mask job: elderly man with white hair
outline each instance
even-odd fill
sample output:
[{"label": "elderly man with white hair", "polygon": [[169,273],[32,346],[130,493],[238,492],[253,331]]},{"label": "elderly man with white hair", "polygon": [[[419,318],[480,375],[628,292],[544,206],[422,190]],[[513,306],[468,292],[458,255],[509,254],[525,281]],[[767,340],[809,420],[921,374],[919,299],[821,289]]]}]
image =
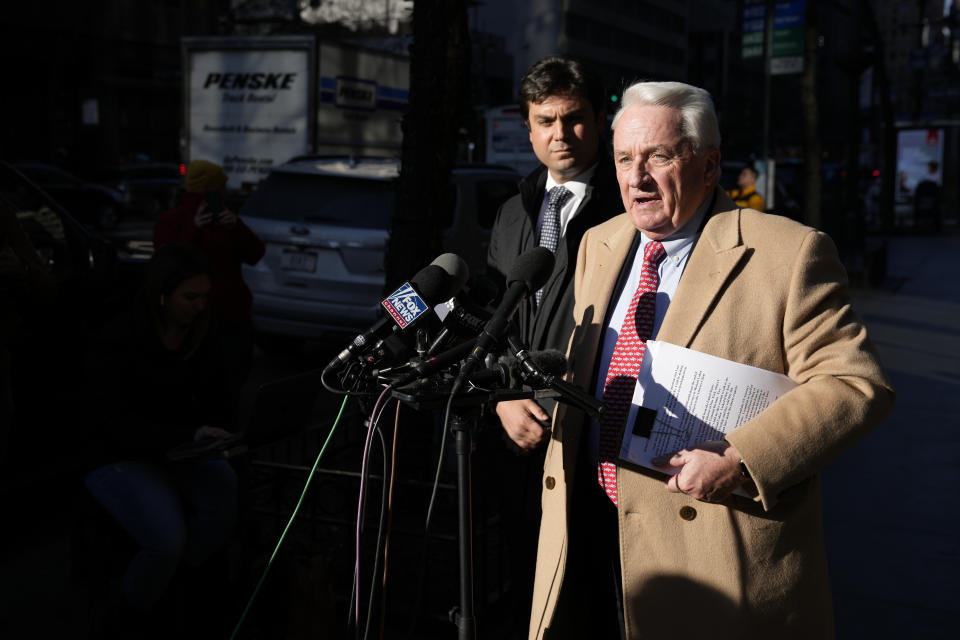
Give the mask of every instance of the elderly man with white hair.
[{"label": "elderly man with white hair", "polygon": [[[851,310],[845,273],[829,236],[788,219],[736,206],[718,185],[720,134],[711,98],[705,90],[676,82],[638,82],[627,89],[613,123],[613,155],[625,213],[587,231],[580,246],[575,279],[575,331],[569,347],[570,380],[600,397],[609,408],[599,422],[566,405],[556,411],[543,477],[541,525],[530,639],[583,638],[830,638],[833,634],[831,601],[822,532],[818,471],[880,422],[892,408],[894,393],[861,324]],[[653,460],[668,474],[643,468],[618,458],[635,384],[647,339],[654,339],[789,376],[798,385],[722,440],[707,441]]]}]

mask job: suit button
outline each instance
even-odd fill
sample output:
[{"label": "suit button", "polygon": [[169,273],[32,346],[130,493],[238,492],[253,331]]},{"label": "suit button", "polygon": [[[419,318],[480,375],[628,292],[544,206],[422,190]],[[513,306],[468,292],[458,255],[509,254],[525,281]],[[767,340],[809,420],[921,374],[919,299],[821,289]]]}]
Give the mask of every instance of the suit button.
[{"label": "suit button", "polygon": [[691,521],[695,519],[697,515],[696,509],[690,506],[685,506],[680,509],[679,513],[681,518],[688,521]]},{"label": "suit button", "polygon": [[545,478],[545,485],[546,489],[551,490],[555,488],[556,482],[554,478],[550,476],[549,476]]}]

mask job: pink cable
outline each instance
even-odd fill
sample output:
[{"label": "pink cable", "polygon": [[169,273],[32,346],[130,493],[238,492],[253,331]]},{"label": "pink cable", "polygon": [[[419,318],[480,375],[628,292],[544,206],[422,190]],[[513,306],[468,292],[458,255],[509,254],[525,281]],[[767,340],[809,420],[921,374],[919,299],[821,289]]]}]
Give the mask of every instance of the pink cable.
[{"label": "pink cable", "polygon": [[360,550],[361,522],[366,472],[374,428],[379,419],[378,410],[385,397],[393,386],[389,384],[383,391],[375,404],[370,417],[370,421],[364,447],[362,459],[358,505],[355,546],[355,604],[354,608],[355,616],[355,623],[359,630],[360,582],[359,570],[360,562]]}]

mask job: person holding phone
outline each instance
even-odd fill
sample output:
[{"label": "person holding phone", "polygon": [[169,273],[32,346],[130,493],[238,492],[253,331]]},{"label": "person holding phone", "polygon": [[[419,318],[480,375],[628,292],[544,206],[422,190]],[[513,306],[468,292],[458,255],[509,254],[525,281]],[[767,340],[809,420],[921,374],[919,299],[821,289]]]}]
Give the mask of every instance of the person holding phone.
[{"label": "person holding phone", "polygon": [[251,368],[253,337],[251,322],[252,294],[242,278],[242,264],[254,265],[263,257],[265,250],[264,244],[225,203],[226,187],[228,178],[222,167],[208,160],[198,159],[189,163],[185,178],[185,189],[180,206],[161,214],[154,225],[153,240],[155,251],[170,242],[185,242],[203,249],[211,261],[213,285],[210,300],[224,350],[230,361],[234,390],[237,394]]}]

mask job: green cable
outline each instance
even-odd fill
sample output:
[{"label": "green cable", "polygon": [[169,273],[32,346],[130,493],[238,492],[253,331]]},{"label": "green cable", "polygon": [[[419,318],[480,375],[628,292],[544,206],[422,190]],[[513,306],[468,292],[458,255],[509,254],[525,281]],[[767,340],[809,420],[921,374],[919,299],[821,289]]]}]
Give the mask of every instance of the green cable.
[{"label": "green cable", "polygon": [[231,640],[235,639],[267,575],[278,552],[301,506],[319,463],[338,425],[344,411],[349,395],[348,393],[344,398],[337,416],[326,440],[320,450],[306,481],[304,488],[298,501],[258,582],[238,622],[231,635]]}]

